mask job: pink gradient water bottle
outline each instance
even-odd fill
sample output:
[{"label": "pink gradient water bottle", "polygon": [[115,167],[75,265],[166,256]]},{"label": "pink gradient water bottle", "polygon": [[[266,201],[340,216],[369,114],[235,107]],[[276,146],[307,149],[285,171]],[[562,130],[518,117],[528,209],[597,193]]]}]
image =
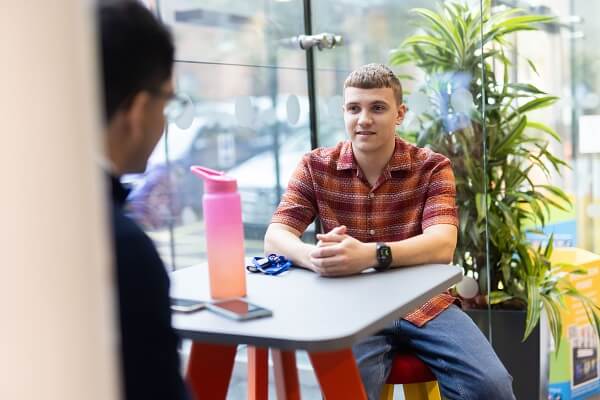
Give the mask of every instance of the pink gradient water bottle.
[{"label": "pink gradient water bottle", "polygon": [[246,296],[246,281],[244,259],[244,240],[242,220],[240,195],[237,191],[237,183],[235,179],[227,176],[222,172],[216,171],[200,166],[192,166],[190,170],[204,181],[203,209],[205,228],[206,247],[209,269],[210,291],[212,298],[219,299]]}]

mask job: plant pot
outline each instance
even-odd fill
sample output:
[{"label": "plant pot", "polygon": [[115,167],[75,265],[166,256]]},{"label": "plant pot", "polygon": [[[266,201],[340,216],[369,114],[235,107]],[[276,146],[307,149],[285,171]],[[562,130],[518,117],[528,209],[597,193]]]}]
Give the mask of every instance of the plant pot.
[{"label": "plant pot", "polygon": [[525,342],[521,341],[525,326],[526,311],[504,310],[486,310],[470,309],[465,311],[490,341],[496,353],[513,378],[513,388],[517,400],[548,400],[549,353],[550,335],[545,322],[545,316],[542,312],[540,322]]}]

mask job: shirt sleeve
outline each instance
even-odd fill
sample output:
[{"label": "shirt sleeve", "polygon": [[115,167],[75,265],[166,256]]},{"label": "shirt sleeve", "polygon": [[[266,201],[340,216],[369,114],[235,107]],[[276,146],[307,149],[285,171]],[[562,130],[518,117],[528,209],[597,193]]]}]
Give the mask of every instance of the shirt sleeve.
[{"label": "shirt sleeve", "polygon": [[302,159],[298,165],[290,178],[286,192],[283,195],[280,203],[272,218],[271,223],[280,223],[286,225],[295,229],[302,233],[315,218],[317,213],[316,198],[314,189],[314,185],[310,168],[310,154],[306,154]]},{"label": "shirt sleeve", "polygon": [[445,157],[440,162],[436,163],[432,171],[427,192],[423,213],[422,224],[422,230],[437,224],[450,224],[458,227],[459,223],[458,218],[458,212],[455,201],[456,197],[456,191],[455,180],[450,161]]}]

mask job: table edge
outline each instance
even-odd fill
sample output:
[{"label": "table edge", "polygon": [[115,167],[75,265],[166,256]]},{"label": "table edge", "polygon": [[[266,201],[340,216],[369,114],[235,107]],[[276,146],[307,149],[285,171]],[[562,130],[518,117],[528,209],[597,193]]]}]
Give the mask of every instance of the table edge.
[{"label": "table edge", "polygon": [[[285,350],[304,350],[310,352],[334,351],[344,348],[349,348],[359,340],[375,333],[390,325],[394,320],[399,319],[424,304],[430,299],[431,295],[422,294],[404,305],[400,310],[390,313],[376,322],[358,331],[348,335],[320,339],[302,340],[270,338],[231,334],[223,335],[222,333],[180,329],[173,328],[181,338],[207,343],[211,343],[237,345],[244,344],[252,346]],[[454,266],[457,272],[435,286],[431,290],[437,293],[441,293],[463,278],[459,266]]]}]

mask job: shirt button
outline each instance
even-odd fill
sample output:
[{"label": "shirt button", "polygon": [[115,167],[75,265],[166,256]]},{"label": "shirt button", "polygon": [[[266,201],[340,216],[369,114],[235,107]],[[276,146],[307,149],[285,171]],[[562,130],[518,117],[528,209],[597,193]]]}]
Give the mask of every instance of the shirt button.
[{"label": "shirt button", "polygon": [[376,230],[373,229],[369,230],[369,234],[372,235],[376,234],[375,233],[375,231]]},{"label": "shirt button", "polygon": [[374,197],[374,193],[369,193],[368,196],[369,199],[373,199]]}]

